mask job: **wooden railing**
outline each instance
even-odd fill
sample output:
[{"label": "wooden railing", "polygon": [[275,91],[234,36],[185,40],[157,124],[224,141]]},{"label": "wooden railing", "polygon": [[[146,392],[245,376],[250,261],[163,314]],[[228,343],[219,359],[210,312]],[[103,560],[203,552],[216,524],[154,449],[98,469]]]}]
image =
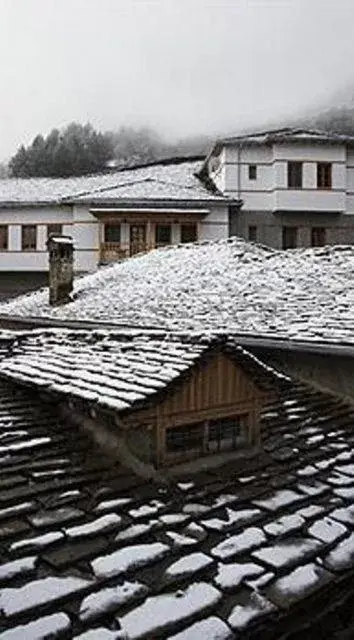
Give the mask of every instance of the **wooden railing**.
[{"label": "wooden railing", "polygon": [[101,243],[100,250],[100,263],[107,263],[121,261],[139,253],[143,253],[148,251],[154,248],[146,243],[117,243],[108,242],[104,243]]}]

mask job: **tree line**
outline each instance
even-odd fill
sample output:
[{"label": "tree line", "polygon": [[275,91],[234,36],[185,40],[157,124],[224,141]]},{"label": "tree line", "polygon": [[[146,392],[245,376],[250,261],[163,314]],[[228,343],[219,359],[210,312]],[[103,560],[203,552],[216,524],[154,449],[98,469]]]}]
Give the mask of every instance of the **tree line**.
[{"label": "tree line", "polygon": [[[82,125],[74,121],[62,130],[54,129],[45,137],[40,134],[36,135],[31,144],[27,146],[21,145],[8,164],[8,174],[14,177],[60,177],[77,176],[105,171],[110,168],[119,168],[161,159],[172,156],[188,155],[192,153],[204,153],[209,143],[209,139],[205,137],[190,138],[174,144],[165,143],[153,130],[146,128],[135,129],[131,127],[122,127],[116,132],[106,132],[102,133],[94,129],[91,124]],[[0,174],[4,172],[4,167]]]}]

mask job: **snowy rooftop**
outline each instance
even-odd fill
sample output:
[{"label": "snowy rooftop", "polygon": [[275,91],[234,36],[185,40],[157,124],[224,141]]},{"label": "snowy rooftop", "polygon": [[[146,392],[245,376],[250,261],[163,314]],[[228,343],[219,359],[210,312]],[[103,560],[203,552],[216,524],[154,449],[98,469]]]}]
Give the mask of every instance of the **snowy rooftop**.
[{"label": "snowy rooftop", "polygon": [[48,290],[44,289],[0,305],[0,315],[26,316],[123,324],[187,331],[202,331],[225,332],[252,336],[318,342],[354,344],[354,247],[331,247],[285,251],[270,250],[235,238],[223,241],[192,244],[158,250],[100,270],[94,274],[76,280],[74,288],[75,300],[62,307],[50,307],[48,303]]},{"label": "snowy rooftop", "polygon": [[42,388],[56,395],[75,397],[101,408],[122,412],[140,407],[177,382],[202,359],[219,349],[225,351],[247,371],[260,388],[267,388],[275,382],[284,380],[284,376],[268,367],[230,340],[197,336],[179,337],[162,333],[155,335],[134,331],[119,333],[104,331],[74,331],[58,329],[14,333],[13,343],[6,333],[5,342],[8,349],[5,358],[0,361],[0,375],[28,385]]},{"label": "snowy rooftop", "polygon": [[323,130],[295,128],[293,127],[284,127],[286,128],[263,131],[228,137],[217,141],[216,145],[245,143],[248,144],[268,144],[280,142],[304,142],[325,143],[354,144],[354,136],[349,136]]},{"label": "snowy rooftop", "polygon": [[196,175],[201,166],[201,160],[191,159],[179,159],[146,165],[142,167],[125,169],[104,174],[100,174],[71,178],[56,178],[0,179],[0,206],[15,204],[60,203],[75,201],[98,201],[114,199],[160,199],[183,200],[222,200],[223,198],[209,190]]},{"label": "snowy rooftop", "polygon": [[[252,638],[334,638],[333,625],[337,634],[354,622],[352,606],[345,601],[353,595],[352,573],[354,549],[354,441],[352,409],[332,398],[300,386],[289,386],[277,401],[263,412],[264,452],[255,458],[229,463],[220,468],[207,468],[192,476],[184,474],[163,486],[150,483],[99,455],[88,439],[67,421],[59,422],[55,404],[43,404],[37,394],[0,381],[1,487],[0,524],[0,635],[2,640],[61,638],[87,640],[172,640]],[[336,604],[336,615],[330,612]]]}]

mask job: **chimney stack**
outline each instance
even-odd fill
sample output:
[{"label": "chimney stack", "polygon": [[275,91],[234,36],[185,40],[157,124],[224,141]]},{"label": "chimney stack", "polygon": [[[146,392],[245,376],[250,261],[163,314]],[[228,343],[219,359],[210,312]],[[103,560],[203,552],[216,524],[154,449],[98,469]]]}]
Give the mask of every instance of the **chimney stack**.
[{"label": "chimney stack", "polygon": [[49,301],[50,305],[57,305],[64,304],[71,301],[71,293],[73,289],[73,272],[74,252],[73,239],[69,236],[62,235],[60,236],[51,235],[47,242],[47,246],[49,253]]}]

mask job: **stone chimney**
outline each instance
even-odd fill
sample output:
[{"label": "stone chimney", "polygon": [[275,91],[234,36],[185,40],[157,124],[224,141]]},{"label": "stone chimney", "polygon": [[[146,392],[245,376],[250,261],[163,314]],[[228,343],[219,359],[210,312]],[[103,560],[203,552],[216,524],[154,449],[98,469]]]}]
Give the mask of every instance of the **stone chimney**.
[{"label": "stone chimney", "polygon": [[73,270],[74,252],[73,239],[69,236],[61,236],[51,235],[47,242],[47,246],[49,253],[49,301],[50,305],[58,305],[68,303],[71,299],[71,293],[73,289]]}]

